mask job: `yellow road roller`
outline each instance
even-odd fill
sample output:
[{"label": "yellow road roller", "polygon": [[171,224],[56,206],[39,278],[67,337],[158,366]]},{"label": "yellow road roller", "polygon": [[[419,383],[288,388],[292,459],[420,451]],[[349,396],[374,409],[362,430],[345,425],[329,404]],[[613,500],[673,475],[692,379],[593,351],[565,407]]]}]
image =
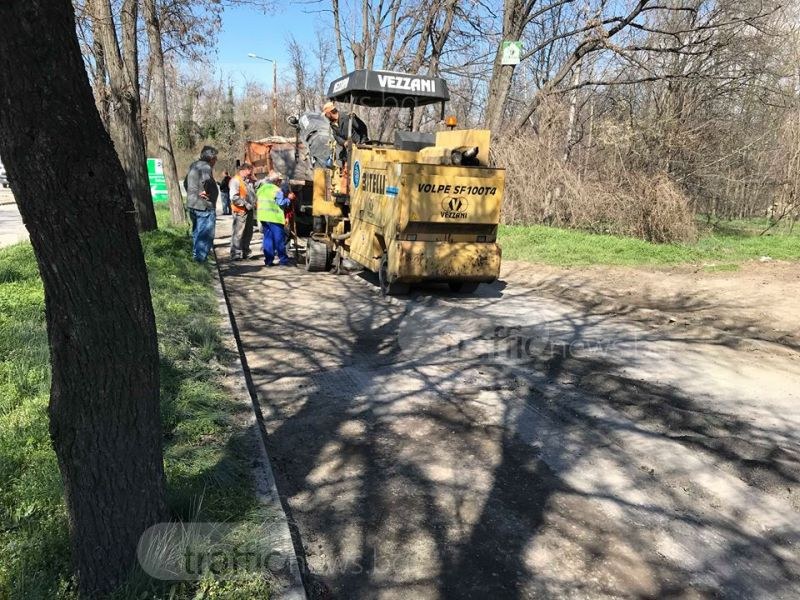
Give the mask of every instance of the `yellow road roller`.
[{"label": "yellow road roller", "polygon": [[[315,129],[303,138],[310,147],[313,134],[327,136],[330,152],[326,160],[314,160],[313,204],[313,232],[307,241],[306,260],[308,270],[341,269],[343,262],[349,259],[378,274],[382,294],[406,294],[410,286],[421,282],[446,282],[454,292],[473,293],[480,283],[498,279],[502,252],[496,241],[504,189],[505,169],[489,166],[490,134],[489,130],[458,130],[451,121],[443,130],[429,133],[397,130],[392,142],[372,141],[347,145],[344,152],[336,148],[329,131],[322,130],[318,117],[293,120],[302,131],[304,121]],[[445,81],[440,78],[381,71],[358,70],[331,82],[327,98],[338,103],[341,111],[359,106],[407,109],[411,114],[424,105],[441,104],[441,121],[450,95]]]}]

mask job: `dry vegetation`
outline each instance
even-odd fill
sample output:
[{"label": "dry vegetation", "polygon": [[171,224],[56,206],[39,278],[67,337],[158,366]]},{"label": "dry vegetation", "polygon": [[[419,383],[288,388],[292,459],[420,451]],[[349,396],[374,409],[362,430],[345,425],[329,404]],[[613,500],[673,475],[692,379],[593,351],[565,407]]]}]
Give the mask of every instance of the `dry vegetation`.
[{"label": "dry vegetation", "polygon": [[[448,109],[463,127],[484,127],[493,130],[493,160],[508,168],[508,194],[503,216],[507,224],[546,224],[630,235],[657,242],[695,240],[698,214],[710,220],[768,217],[772,224],[792,225],[800,213],[800,0],[551,0],[498,0],[489,3],[454,0],[320,0],[326,18],[315,23],[312,40],[285,35],[287,61],[282,61],[278,74],[278,135],[293,135],[284,118],[299,111],[319,109],[331,80],[353,69],[382,69],[441,76],[447,80],[451,96]],[[205,142],[222,150],[221,168],[231,167],[246,140],[273,134],[272,89],[232,73],[209,81],[217,25],[224,22],[224,4],[206,0],[156,2],[162,22],[168,102],[179,172],[185,168]],[[80,31],[101,114],[108,115],[109,79],[101,74],[94,34],[100,22],[92,15],[109,0],[77,1]],[[433,130],[441,126],[438,106],[415,111],[413,124],[407,112],[359,108],[374,139],[391,140],[395,127]],[[141,73],[142,121],[150,154],[161,152],[158,131],[151,52]],[[521,40],[523,60],[517,65],[502,65],[501,40]],[[246,3],[264,7],[269,1]]]},{"label": "dry vegetation", "polygon": [[[771,6],[767,3],[673,2],[674,11],[655,12],[621,43],[609,47],[602,62],[598,53],[582,57],[563,84],[540,99],[529,130],[520,136],[517,129],[501,128],[495,138],[495,162],[509,167],[506,222],[511,224],[542,223],[579,228],[594,232],[633,235],[653,242],[691,241],[697,237],[696,216],[703,215],[710,220],[769,217],[771,224],[793,224],[800,214],[797,191],[800,180],[800,75],[796,69],[798,40],[797,15],[792,5]],[[506,116],[523,109],[511,101],[506,108]]]},{"label": "dry vegetation", "polygon": [[583,229],[597,233],[611,233],[634,236],[653,242],[691,241],[696,238],[697,232],[688,198],[664,172],[629,171],[611,154],[603,154],[607,159],[584,175],[553,153],[552,149],[538,136],[525,139],[503,139],[495,142],[494,160],[508,169],[504,210],[504,221],[509,224],[542,223]]},{"label": "dry vegetation", "polygon": [[[505,0],[493,8],[454,1],[389,0],[379,4],[339,2],[332,4],[333,33],[319,30],[315,47],[304,50],[290,38],[291,69],[282,73],[278,96],[281,128],[285,114],[313,108],[323,101],[327,81],[352,68],[385,68],[416,73],[437,73],[447,79],[451,94],[450,108],[464,127],[490,127],[493,131],[493,161],[508,168],[504,221],[509,224],[543,224],[634,236],[653,242],[695,241],[698,214],[711,220],[769,217],[772,223],[793,223],[800,215],[800,73],[797,69],[800,35],[796,2],[696,0],[665,2],[636,2]],[[270,92],[251,83],[234,96],[225,84],[199,85],[199,78],[185,72],[171,85],[172,106],[182,106],[176,130],[193,134],[178,141],[189,157],[202,142],[211,142],[236,155],[242,140],[272,133]],[[360,110],[375,138],[390,139],[394,128],[412,125],[406,114],[390,116],[379,110]],[[515,67],[500,64],[497,39],[522,39],[524,47],[523,61]],[[426,131],[439,127],[438,108],[416,111],[414,126]]]}]

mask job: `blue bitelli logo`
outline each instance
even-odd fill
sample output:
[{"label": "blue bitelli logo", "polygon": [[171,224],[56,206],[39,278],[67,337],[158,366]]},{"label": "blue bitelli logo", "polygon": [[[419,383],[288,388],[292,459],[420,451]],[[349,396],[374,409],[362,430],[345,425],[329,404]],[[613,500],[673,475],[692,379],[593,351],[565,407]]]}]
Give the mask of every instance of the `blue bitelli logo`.
[{"label": "blue bitelli logo", "polygon": [[353,168],[353,184],[355,188],[358,188],[360,183],[361,177],[361,172],[360,161],[355,161]]}]

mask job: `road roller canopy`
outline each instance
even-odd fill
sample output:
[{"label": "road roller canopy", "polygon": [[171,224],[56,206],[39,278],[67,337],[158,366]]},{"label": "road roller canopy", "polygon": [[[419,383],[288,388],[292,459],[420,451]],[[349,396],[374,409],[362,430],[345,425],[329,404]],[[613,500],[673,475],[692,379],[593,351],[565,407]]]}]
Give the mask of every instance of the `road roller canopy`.
[{"label": "road roller canopy", "polygon": [[450,99],[447,84],[442,78],[388,71],[356,70],[332,82],[329,87],[327,97],[331,100],[343,103],[350,103],[370,107],[385,107],[412,108],[437,103],[444,103]]}]

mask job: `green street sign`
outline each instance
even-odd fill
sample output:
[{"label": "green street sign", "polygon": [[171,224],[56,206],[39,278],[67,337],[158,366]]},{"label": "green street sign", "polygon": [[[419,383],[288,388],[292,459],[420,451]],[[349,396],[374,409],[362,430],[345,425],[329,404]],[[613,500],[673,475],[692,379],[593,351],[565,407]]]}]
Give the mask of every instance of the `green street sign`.
[{"label": "green street sign", "polygon": [[147,164],[148,174],[152,198],[154,203],[164,202],[168,202],[168,192],[161,159],[153,158],[147,158]]},{"label": "green street sign", "polygon": [[520,63],[522,54],[522,41],[503,41],[501,47],[502,54],[501,63],[503,65],[516,65]]}]

